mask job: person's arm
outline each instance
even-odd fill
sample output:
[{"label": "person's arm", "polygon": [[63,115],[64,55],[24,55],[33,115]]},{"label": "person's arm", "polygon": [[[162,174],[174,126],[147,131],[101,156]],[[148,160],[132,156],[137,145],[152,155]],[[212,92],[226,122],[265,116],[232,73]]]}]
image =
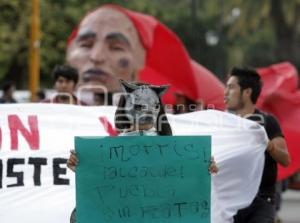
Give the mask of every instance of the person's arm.
[{"label": "person's arm", "polygon": [[278,163],[285,167],[289,165],[291,161],[290,156],[288,152],[287,145],[285,140],[279,123],[274,116],[270,115],[269,114],[266,118],[266,129],[268,136],[270,140],[267,147],[267,150],[273,159]]},{"label": "person's arm", "polygon": [[76,152],[73,150],[70,151],[70,156],[68,160],[67,159],[67,164],[68,168],[69,168],[73,171],[77,170],[76,169],[76,165],[77,166],[79,161],[77,157]]},{"label": "person's arm", "polygon": [[289,166],[291,161],[290,156],[288,152],[286,143],[284,138],[280,136],[278,136],[269,141],[267,148],[267,150],[274,160],[280,164],[285,167]]}]

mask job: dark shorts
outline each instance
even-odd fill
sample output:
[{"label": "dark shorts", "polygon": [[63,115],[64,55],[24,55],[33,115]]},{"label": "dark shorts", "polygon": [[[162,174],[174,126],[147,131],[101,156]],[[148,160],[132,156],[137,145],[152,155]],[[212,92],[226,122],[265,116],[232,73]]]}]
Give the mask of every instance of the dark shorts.
[{"label": "dark shorts", "polygon": [[273,223],[275,215],[275,206],[274,197],[268,196],[256,196],[256,197],[253,201],[250,206],[244,209],[239,210],[238,212],[234,217],[234,223]]}]

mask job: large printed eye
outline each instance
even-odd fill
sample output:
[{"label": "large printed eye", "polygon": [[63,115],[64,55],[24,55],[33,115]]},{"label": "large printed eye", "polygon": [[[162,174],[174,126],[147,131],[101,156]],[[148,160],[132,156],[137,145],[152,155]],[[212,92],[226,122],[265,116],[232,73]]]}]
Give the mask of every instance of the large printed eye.
[{"label": "large printed eye", "polygon": [[77,42],[79,47],[84,48],[92,48],[94,44],[95,40],[95,38],[91,37],[87,37],[89,38],[83,38],[78,40]]},{"label": "large printed eye", "polygon": [[124,51],[125,50],[123,46],[123,45],[117,43],[113,43],[109,45],[109,49],[113,51]]},{"label": "large printed eye", "polygon": [[147,105],[138,104],[134,104],[134,110],[138,111],[147,110]]},{"label": "large printed eye", "polygon": [[139,111],[141,111],[143,108],[143,106],[138,104],[134,104],[134,110]]}]

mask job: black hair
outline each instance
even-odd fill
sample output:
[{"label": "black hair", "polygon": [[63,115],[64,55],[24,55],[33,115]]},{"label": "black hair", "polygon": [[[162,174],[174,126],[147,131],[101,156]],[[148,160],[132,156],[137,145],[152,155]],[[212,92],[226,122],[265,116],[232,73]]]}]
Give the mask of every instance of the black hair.
[{"label": "black hair", "polygon": [[36,92],[36,96],[37,96],[39,100],[44,100],[46,97],[46,95],[44,91],[43,90],[39,90]]},{"label": "black hair", "polygon": [[63,77],[67,79],[68,80],[73,80],[75,84],[76,85],[78,81],[79,77],[78,71],[74,68],[68,65],[56,65],[52,72],[52,75],[55,82],[56,82],[59,77]]},{"label": "black hair", "polygon": [[[125,109],[124,109],[126,102],[126,97],[125,95],[121,95],[116,112],[115,113],[115,126],[118,130],[123,131],[127,129],[130,129],[130,123],[128,119],[125,114]],[[160,135],[171,136],[172,134],[172,130],[167,118],[161,99],[159,97],[160,108],[157,119],[155,129],[157,130],[157,134]],[[149,84],[141,83],[134,83],[137,85],[147,85]]]},{"label": "black hair", "polygon": [[181,109],[182,105],[184,109],[187,109],[183,111],[185,112],[184,113],[187,113],[195,111],[196,110],[191,107],[195,106],[194,107],[196,106],[196,102],[185,95],[184,95],[180,93],[177,93],[182,97],[184,97],[185,102],[182,104],[177,104],[177,103],[173,106],[174,112],[172,113],[176,114],[180,114],[184,112],[181,111],[180,107]]},{"label": "black hair", "polygon": [[96,97],[97,97],[103,101],[103,104],[98,104],[101,105],[113,105],[113,93],[111,92],[100,93],[96,92],[95,94],[94,92],[94,102]]},{"label": "black hair", "polygon": [[255,69],[247,67],[234,67],[230,70],[229,75],[229,77],[233,76],[237,78],[238,80],[238,84],[240,85],[241,91],[241,92],[246,89],[248,88],[252,89],[251,98],[252,103],[255,104],[261,92],[262,86],[262,82],[260,76],[256,71]]},{"label": "black hair", "polygon": [[3,83],[2,88],[3,93],[5,93],[9,91],[11,87],[14,87],[15,86],[14,82],[10,81],[5,81],[7,82]]}]

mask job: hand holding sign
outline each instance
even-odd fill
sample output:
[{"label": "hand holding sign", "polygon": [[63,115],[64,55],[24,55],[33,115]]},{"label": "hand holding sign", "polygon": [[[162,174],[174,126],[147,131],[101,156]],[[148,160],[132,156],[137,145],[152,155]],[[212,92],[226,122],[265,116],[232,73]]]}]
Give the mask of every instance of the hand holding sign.
[{"label": "hand holding sign", "polygon": [[79,161],[76,155],[76,154],[75,150],[71,150],[70,152],[70,156],[67,162],[67,164],[68,168],[69,168],[73,171],[75,171],[76,166],[77,166]]}]

